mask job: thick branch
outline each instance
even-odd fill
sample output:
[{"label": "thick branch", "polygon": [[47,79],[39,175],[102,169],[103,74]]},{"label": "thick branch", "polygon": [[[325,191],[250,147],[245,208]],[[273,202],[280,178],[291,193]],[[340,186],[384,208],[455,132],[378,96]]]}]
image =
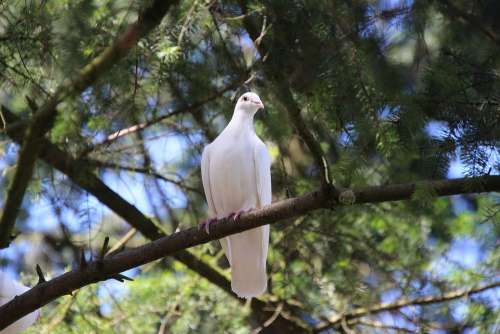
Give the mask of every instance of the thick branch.
[{"label": "thick branch", "polygon": [[296,217],[321,208],[330,208],[341,205],[338,200],[348,196],[351,204],[374,203],[385,201],[393,201],[409,199],[417,187],[426,187],[434,192],[437,196],[445,196],[455,194],[500,191],[500,176],[482,176],[484,177],[436,181],[429,181],[396,185],[380,186],[349,190],[339,193],[329,188],[323,188],[300,197],[280,201],[262,209],[243,214],[236,223],[231,220],[222,220],[213,227],[209,235],[196,227],[181,231],[136,248],[130,249],[106,258],[98,262],[93,262],[83,269],[71,271],[44,283],[38,285],[0,308],[0,330],[18,319],[59,297],[87,285],[107,279],[119,273],[175,253],[179,251],[233,234],[261,226]]},{"label": "thick branch", "polygon": [[380,304],[366,308],[359,308],[346,314],[331,319],[328,324],[318,326],[314,333],[318,333],[330,328],[340,325],[343,319],[350,320],[382,312],[396,310],[405,307],[415,305],[424,305],[444,302],[479,293],[489,289],[500,287],[500,280],[489,284],[484,284],[473,288],[451,291],[443,294],[426,296],[409,299],[404,298],[393,302]]},{"label": "thick branch", "polygon": [[140,14],[138,20],[132,24],[118,37],[116,41],[101,54],[82,69],[75,78],[64,82],[58,87],[53,95],[36,112],[23,140],[15,174],[9,188],[0,223],[0,248],[8,247],[12,230],[25,192],[32,175],[36,159],[42,147],[40,140],[51,128],[57,113],[56,109],[59,103],[66,98],[78,94],[91,85],[103,74],[122,58],[136,45],[137,41],[143,37],[159,24],[171,5],[178,2],[175,0],[155,0]]}]

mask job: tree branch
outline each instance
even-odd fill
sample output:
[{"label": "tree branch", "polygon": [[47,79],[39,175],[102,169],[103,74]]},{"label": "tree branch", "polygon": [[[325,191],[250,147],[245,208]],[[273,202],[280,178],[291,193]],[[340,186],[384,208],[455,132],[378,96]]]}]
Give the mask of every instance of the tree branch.
[{"label": "tree branch", "polygon": [[134,125],[124,129],[121,129],[109,135],[107,138],[100,142],[85,148],[79,155],[80,157],[84,157],[97,148],[111,144],[113,142],[119,138],[142,130],[177,115],[189,112],[193,113],[200,109],[204,105],[217,99],[225,93],[234,89],[243,83],[246,79],[246,73],[228,85],[202,100],[189,105],[185,105],[168,113],[146,121],[146,122]]},{"label": "tree branch", "polygon": [[[77,185],[94,196],[102,203],[121,217],[129,224],[150,240],[155,240],[165,235],[158,229],[151,220],[146,217],[137,208],[126,201],[103,183],[93,172],[92,166],[84,159],[76,159],[62,151],[48,140],[42,138],[42,148],[39,158],[56,169],[65,174]],[[230,281],[218,271],[185,249],[172,255],[174,258],[190,269],[220,288],[231,296],[237,298],[231,290]],[[5,129],[7,135],[20,144],[27,126],[25,122],[20,121],[8,108],[2,105],[1,109],[8,124],[12,124]],[[267,319],[272,315],[272,311],[267,310],[269,304],[257,298],[252,298],[251,308],[259,319]],[[280,316],[273,324],[292,329],[291,333],[301,329],[299,325]]]},{"label": "tree branch", "polygon": [[307,124],[301,114],[300,109],[295,100],[288,86],[288,85],[283,84],[284,80],[283,78],[282,80],[276,81],[275,90],[279,99],[284,105],[293,124],[299,135],[304,141],[312,155],[320,174],[323,186],[327,186],[331,185],[329,165],[325,155],[319,143],[307,126]]},{"label": "tree branch", "polygon": [[113,162],[90,159],[86,159],[90,165],[100,168],[107,169],[113,169],[121,171],[125,171],[143,174],[152,177],[162,180],[169,183],[173,184],[179,188],[184,190],[202,195],[199,189],[189,186],[180,181],[173,178],[167,177],[163,175],[151,168],[145,167],[139,167],[122,165]]},{"label": "tree branch", "polygon": [[[8,303],[0,307],[0,330],[8,325],[59,297],[87,285],[108,279],[123,271],[148,263],[204,243],[261,226],[271,224],[305,214],[318,209],[329,209],[342,205],[342,196],[349,195],[349,204],[376,203],[386,201],[395,201],[409,199],[417,187],[425,187],[432,189],[437,196],[444,196],[467,193],[488,192],[500,190],[500,176],[484,176],[473,178],[464,178],[451,180],[431,181],[394,185],[369,187],[338,192],[329,188],[324,188],[304,195],[300,197],[280,201],[262,209],[249,212],[244,214],[235,222],[230,219],[223,219],[213,226],[210,234],[206,234],[204,230],[197,227],[190,228],[156,240],[152,242],[136,248],[125,250],[118,254],[106,257],[101,261],[90,263],[84,268],[68,272],[47,282],[40,284]],[[432,302],[424,297],[410,302],[423,304]],[[377,309],[384,310],[391,309],[386,305],[382,305]],[[451,298],[452,295],[445,295],[442,299]],[[403,304],[396,306],[402,308]]]},{"label": "tree branch", "polygon": [[328,324],[319,325],[314,332],[319,333],[333,327],[340,325],[343,319],[350,320],[382,312],[395,310],[412,305],[424,305],[443,302],[479,293],[489,289],[500,287],[500,280],[492,283],[480,285],[479,286],[467,289],[460,289],[437,295],[433,295],[408,299],[404,298],[393,302],[380,304],[366,308],[359,308],[349,313],[331,319]]},{"label": "tree branch", "polygon": [[[329,166],[328,162],[320,144],[309,129],[301,114],[300,108],[294,98],[282,70],[277,71],[271,66],[269,61],[263,61],[263,68],[267,78],[274,84],[268,85],[273,91],[286,110],[291,121],[299,135],[304,141],[312,155],[321,177],[321,183],[323,187],[327,187],[331,186]],[[244,15],[243,22],[245,28],[252,39],[261,56],[268,53],[269,49],[263,39],[262,33],[253,23],[251,17],[246,15],[247,11],[245,1],[239,1]]]},{"label": "tree branch", "polygon": [[22,142],[15,174],[9,188],[0,223],[0,248],[6,248],[10,244],[11,234],[28,184],[32,177],[35,162],[42,147],[41,139],[52,127],[57,111],[58,104],[64,99],[78,94],[91,85],[104,73],[127,54],[130,49],[134,47],[137,42],[159,24],[171,5],[178,2],[175,0],[155,0],[146,8],[140,14],[136,22],[132,24],[101,54],[80,70],[77,76],[71,80],[65,81],[57,88],[55,92],[36,112]]}]

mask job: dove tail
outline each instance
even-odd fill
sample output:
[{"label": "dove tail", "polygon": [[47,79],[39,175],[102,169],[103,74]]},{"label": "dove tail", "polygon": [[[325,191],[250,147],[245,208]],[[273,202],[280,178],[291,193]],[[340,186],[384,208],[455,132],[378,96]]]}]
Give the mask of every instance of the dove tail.
[{"label": "dove tail", "polygon": [[231,265],[231,288],[240,298],[251,298],[259,295],[265,292],[267,288],[266,262],[269,239],[269,227],[268,225],[233,235],[227,238],[227,249],[226,253]]}]

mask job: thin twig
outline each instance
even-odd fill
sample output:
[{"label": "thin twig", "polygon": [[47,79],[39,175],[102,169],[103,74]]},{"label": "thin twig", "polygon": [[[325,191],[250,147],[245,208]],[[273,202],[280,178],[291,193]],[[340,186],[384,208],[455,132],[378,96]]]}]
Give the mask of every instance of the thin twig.
[{"label": "thin twig", "polygon": [[126,166],[122,165],[109,161],[87,160],[90,164],[101,168],[114,169],[132,172],[144,174],[153,177],[160,179],[166,182],[171,183],[182,189],[200,194],[200,190],[196,188],[185,185],[183,182],[167,177],[152,169],[153,168],[142,167]]},{"label": "thin twig", "polygon": [[106,254],[110,255],[121,250],[135,235],[137,233],[137,229],[133,228],[131,228],[116,244],[112,246]]},{"label": "thin twig", "polygon": [[187,30],[195,10],[198,5],[198,1],[196,0],[195,0],[191,6],[187,14],[178,37],[177,44],[177,46],[181,46],[184,35],[185,34]]},{"label": "thin twig", "polygon": [[228,91],[233,90],[246,80],[246,74],[222,89],[215,92],[207,98],[189,105],[187,105],[172,111],[166,114],[147,121],[143,123],[137,124],[124,129],[121,129],[111,134],[103,141],[88,147],[80,153],[79,157],[84,157],[97,148],[111,144],[115,140],[124,136],[132,134],[156,124],[174,116],[188,112],[194,112],[201,108],[204,105],[215,100]]},{"label": "thin twig", "polygon": [[7,123],[4,116],[2,112],[2,110],[0,110],[0,119],[2,122],[2,129],[0,130],[5,130],[7,126]]},{"label": "thin twig", "polygon": [[315,333],[319,333],[330,328],[337,326],[345,319],[348,320],[371,315],[382,312],[390,311],[414,305],[424,305],[443,302],[468,296],[480,293],[486,290],[500,287],[500,281],[481,285],[467,289],[460,289],[437,295],[431,295],[409,299],[403,298],[396,301],[395,302],[383,303],[365,308],[358,308],[353,311],[340,316],[335,317],[329,320],[329,323],[316,326]]},{"label": "thin twig", "polygon": [[[268,86],[274,91],[274,93],[283,106],[287,113],[292,123],[300,136],[304,141],[310,151],[321,176],[321,183],[324,188],[332,188],[333,186],[330,177],[329,165],[326,156],[323,151],[320,144],[308,127],[301,114],[301,111],[293,96],[287,81],[282,71],[276,71],[269,62],[263,61],[263,68],[268,80],[273,83]],[[269,50],[268,46],[264,43],[263,38],[267,31],[264,18],[264,23],[260,30],[246,17],[243,21],[244,26],[252,39],[257,50],[263,55],[268,54]],[[239,2],[245,15],[247,12],[246,2],[243,1]]]}]

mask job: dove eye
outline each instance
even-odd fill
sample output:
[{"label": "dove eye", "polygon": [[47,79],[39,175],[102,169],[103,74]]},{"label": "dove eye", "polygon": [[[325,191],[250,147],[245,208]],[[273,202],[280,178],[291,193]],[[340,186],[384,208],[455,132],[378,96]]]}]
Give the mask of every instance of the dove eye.
[{"label": "dove eye", "polygon": [[245,101],[248,101],[248,97],[244,96],[246,97],[243,97],[244,102]]}]

